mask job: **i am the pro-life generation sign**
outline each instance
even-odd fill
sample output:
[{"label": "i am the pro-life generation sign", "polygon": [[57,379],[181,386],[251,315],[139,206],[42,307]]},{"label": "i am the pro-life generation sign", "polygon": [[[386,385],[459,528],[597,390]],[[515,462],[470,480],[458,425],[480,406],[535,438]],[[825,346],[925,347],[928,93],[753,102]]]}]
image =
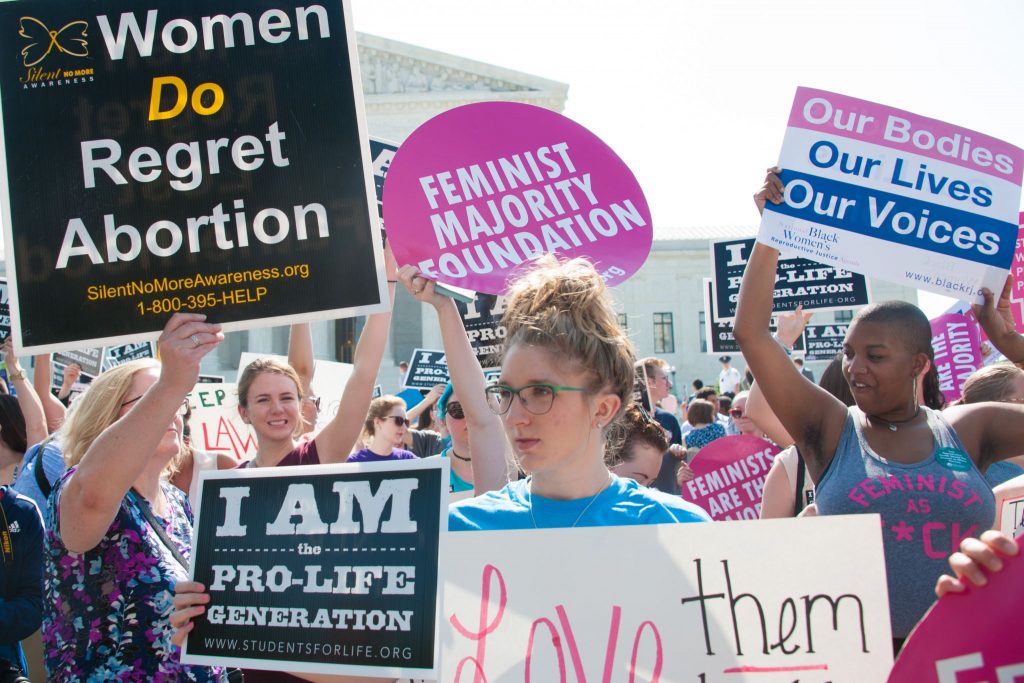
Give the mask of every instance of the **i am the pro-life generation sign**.
[{"label": "i am the pro-life generation sign", "polygon": [[792,251],[825,264],[912,287],[979,303],[982,286],[1000,292],[1016,247],[1024,151],[1014,145],[968,129],[887,106],[829,92],[802,87],[797,89],[778,165],[785,188],[783,204],[767,203],[757,240],[782,251]]},{"label": "i am the pro-life generation sign", "polygon": [[437,350],[415,349],[409,364],[409,369],[404,379],[404,387],[418,389],[430,389],[439,384],[443,384],[449,381],[448,365],[444,351]]},{"label": "i am the pro-life generation sign", "polygon": [[199,311],[229,330],[382,311],[388,308],[354,34],[347,0],[311,4],[298,0],[167,0],[41,3],[17,0],[0,4],[0,101],[2,108],[3,153],[0,157],[0,193],[16,346],[33,353],[152,339],[175,311]]},{"label": "i am the pro-life generation sign", "polygon": [[206,586],[211,597],[204,616],[196,619],[182,652],[182,662],[286,671],[390,677],[435,677],[437,664],[436,618],[439,602],[438,537],[447,520],[448,462],[443,457],[416,461],[208,471],[201,474],[192,559],[192,577]]},{"label": "i am the pro-life generation sign", "polygon": [[[800,305],[806,311],[826,311],[850,308],[867,304],[870,299],[869,287],[864,276],[844,269],[787,253],[778,261],[772,307],[775,313],[793,311]],[[714,290],[713,302],[716,319],[720,321],[734,320],[743,274],[755,242],[754,238],[713,241],[710,245]]]}]

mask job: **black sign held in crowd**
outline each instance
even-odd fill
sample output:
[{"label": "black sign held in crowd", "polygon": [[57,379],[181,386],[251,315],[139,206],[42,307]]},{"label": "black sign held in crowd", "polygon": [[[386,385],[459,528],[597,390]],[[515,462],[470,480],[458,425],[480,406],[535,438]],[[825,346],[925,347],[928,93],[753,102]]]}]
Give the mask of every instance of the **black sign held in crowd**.
[{"label": "black sign held in crowd", "polygon": [[405,376],[404,388],[429,389],[438,384],[449,382],[448,367],[444,351],[415,349],[409,364],[409,369]]},{"label": "black sign held in crowd", "polygon": [[104,357],[104,348],[86,348],[84,349],[70,350],[53,354],[53,362],[59,364],[66,366],[74,363],[78,364],[83,373],[94,376],[99,375],[102,369]]},{"label": "black sign held in crowd", "polygon": [[108,347],[106,350],[102,369],[106,370],[132,361],[150,358],[154,357],[154,342],[136,342],[123,345]]},{"label": "black sign held in crowd", "polygon": [[16,343],[31,353],[152,339],[174,311],[200,311],[229,330],[374,312],[387,307],[355,40],[347,0],[316,4],[285,0],[268,5],[237,0],[111,0],[102,3],[71,0],[59,3],[7,2],[0,5],[0,86],[4,148],[0,160],[0,187]]},{"label": "black sign held in crowd", "polygon": [[409,462],[239,470],[205,473],[201,480],[192,566],[193,578],[206,586],[211,598],[204,617],[197,619],[181,656],[185,663],[230,665],[264,669],[392,677],[435,676],[438,585],[438,542],[441,525],[447,517],[447,464],[442,458]]},{"label": "black sign held in crowd", "polygon": [[479,292],[473,302],[456,301],[466,333],[478,361],[483,368],[492,368],[498,365],[506,333],[505,327],[501,323],[506,297],[502,295],[493,295]]},{"label": "black sign held in crowd", "polygon": [[9,291],[6,279],[0,278],[0,339],[6,339],[11,333],[11,326],[9,300]]},{"label": "black sign held in crowd", "polygon": [[398,148],[395,144],[371,137],[369,141],[370,149],[371,165],[375,186],[375,191],[377,202],[378,217],[383,221],[383,199],[384,187],[388,168]]},{"label": "black sign held in crowd", "polygon": [[[86,390],[94,377],[92,375],[82,372],[76,381],[71,386],[67,399],[72,402],[75,398]],[[53,362],[51,366],[52,370],[51,389],[59,392],[64,383],[64,377],[66,366],[57,362]]]},{"label": "black sign held in crowd", "polygon": [[[712,355],[741,353],[740,348],[734,337],[732,321],[723,321],[715,318],[712,300],[714,293],[714,285],[712,280],[705,278],[704,283],[705,329],[707,353]],[[794,344],[793,350],[802,352],[805,348],[804,337],[800,336]],[[773,316],[770,322],[770,328],[773,333],[776,329],[776,320]]]},{"label": "black sign held in crowd", "polygon": [[[802,304],[805,311],[815,310],[820,311],[846,309],[869,303],[869,291],[865,276],[821,264],[810,259],[798,258],[779,258],[776,276],[773,311],[777,313],[792,311]],[[715,288],[713,304],[718,321],[734,319],[743,273],[755,242],[755,238],[715,241],[710,244],[713,278]]]},{"label": "black sign held in crowd", "polygon": [[805,361],[830,361],[843,350],[843,344],[849,325],[848,323],[838,324],[827,325],[809,325],[805,328],[804,337],[806,341],[806,350]]}]

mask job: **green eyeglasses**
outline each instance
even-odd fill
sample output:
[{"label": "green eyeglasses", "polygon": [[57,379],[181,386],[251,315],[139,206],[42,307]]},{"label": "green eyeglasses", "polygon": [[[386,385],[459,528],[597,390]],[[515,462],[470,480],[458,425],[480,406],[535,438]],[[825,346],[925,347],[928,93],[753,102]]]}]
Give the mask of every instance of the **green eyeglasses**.
[{"label": "green eyeglasses", "polygon": [[587,388],[561,386],[548,384],[530,384],[517,389],[499,384],[486,387],[485,392],[489,408],[494,414],[503,415],[509,411],[514,396],[518,397],[524,409],[534,415],[543,415],[550,411],[556,396],[559,392],[565,391],[586,392]]}]

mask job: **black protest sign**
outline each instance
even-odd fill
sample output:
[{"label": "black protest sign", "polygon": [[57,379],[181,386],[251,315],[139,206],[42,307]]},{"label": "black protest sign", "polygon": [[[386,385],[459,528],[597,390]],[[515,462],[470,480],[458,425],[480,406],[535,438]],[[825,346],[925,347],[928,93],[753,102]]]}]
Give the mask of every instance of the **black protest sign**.
[{"label": "black protest sign", "polygon": [[9,300],[9,292],[6,279],[0,278],[0,339],[5,339],[11,334],[11,326]]},{"label": "black protest sign", "polygon": [[479,292],[471,302],[455,301],[468,338],[478,361],[483,368],[495,367],[499,362],[507,329],[500,323],[504,312],[506,297],[502,295],[493,295]]},{"label": "black protest sign", "polygon": [[12,294],[12,320],[18,346],[34,353],[155,338],[173,311],[201,311],[230,330],[375,312],[387,308],[355,41],[347,0],[308,5],[294,0],[131,0],[40,2],[17,0],[0,4],[0,84],[4,154],[0,155],[0,192]]},{"label": "black protest sign", "polygon": [[843,349],[843,343],[850,324],[831,324],[829,325],[809,325],[805,327],[804,337],[806,341],[805,348],[805,361],[832,361]]},{"label": "black protest sign", "polygon": [[703,284],[705,319],[706,350],[707,354],[727,354],[740,353],[740,348],[733,335],[733,325],[729,322],[721,321],[716,317],[712,301],[714,294],[714,280],[705,278]]},{"label": "black protest sign", "polygon": [[633,395],[633,402],[644,410],[649,417],[653,417],[654,411],[644,365],[639,363],[635,369],[635,377]]},{"label": "black protest sign", "polygon": [[[705,278],[703,283],[705,314],[705,329],[707,353],[712,355],[742,353],[740,348],[734,337],[732,320],[724,321],[716,318],[712,299],[714,295],[714,284],[712,280]],[[794,344],[793,350],[802,352],[805,348],[805,342],[802,334]],[[772,317],[770,323],[770,329],[773,333],[777,328],[776,318]]]},{"label": "black protest sign", "polygon": [[[93,378],[93,376],[83,372],[71,386],[67,397],[68,401],[72,401],[87,389]],[[51,387],[51,391],[57,391],[57,396],[64,383],[66,366],[54,361],[51,365],[52,370]]]},{"label": "black protest sign", "polygon": [[201,480],[191,567],[193,579],[206,585],[211,598],[204,617],[196,618],[182,655],[182,662],[316,673],[385,676],[435,676],[439,533],[447,517],[448,472],[444,458],[409,462],[333,465],[206,472]]},{"label": "black protest sign", "polygon": [[83,373],[94,376],[99,375],[101,371],[104,357],[104,348],[90,348],[88,349],[82,349],[70,350],[53,354],[53,362],[66,366],[75,363],[80,367]]},{"label": "black protest sign", "polygon": [[415,349],[409,364],[409,368],[404,380],[404,388],[430,389],[439,384],[443,384],[449,381],[448,368],[445,354],[443,351]]},{"label": "black protest sign", "polygon": [[[791,312],[801,305],[805,311],[816,310],[820,311],[846,309],[869,303],[869,290],[864,276],[806,259],[807,258],[779,258],[773,300],[773,312]],[[715,241],[710,244],[714,289],[713,304],[718,321],[730,320],[734,318],[742,278],[755,238]]]},{"label": "black protest sign", "polygon": [[372,172],[375,186],[375,191],[377,203],[378,217],[383,220],[383,194],[387,171],[398,149],[395,144],[371,137],[369,141]]},{"label": "black protest sign", "polygon": [[102,369],[106,370],[132,361],[150,358],[154,358],[154,344],[151,342],[136,342],[117,346],[107,347]]}]

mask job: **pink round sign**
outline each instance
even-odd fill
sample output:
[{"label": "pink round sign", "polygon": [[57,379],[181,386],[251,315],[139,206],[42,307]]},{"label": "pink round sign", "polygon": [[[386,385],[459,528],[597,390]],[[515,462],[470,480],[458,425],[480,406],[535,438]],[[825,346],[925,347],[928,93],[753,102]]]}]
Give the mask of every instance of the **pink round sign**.
[{"label": "pink round sign", "polygon": [[698,505],[707,511],[713,520],[759,519],[764,481],[779,449],[769,441],[750,435],[735,435],[717,439],[701,449],[690,465],[695,477],[682,485],[682,497]]},{"label": "pink round sign", "polygon": [[937,602],[910,634],[890,674],[889,683],[944,683],[948,681],[960,683],[1019,681],[1024,677],[1024,631],[1020,625],[1020,612],[1024,591],[1024,552],[1014,557],[1005,558],[1003,571],[988,574],[989,582],[985,587],[969,587],[965,593],[948,595]]},{"label": "pink round sign", "polygon": [[542,253],[556,253],[569,258],[583,256],[592,261],[610,287],[624,281],[641,267],[650,252],[653,232],[649,208],[637,181],[623,161],[593,133],[564,116],[537,106],[507,102],[489,102],[466,105],[440,114],[418,127],[399,149],[389,168],[384,188],[384,221],[397,262],[417,265],[425,275],[441,282],[491,294],[502,294],[519,269]]}]

